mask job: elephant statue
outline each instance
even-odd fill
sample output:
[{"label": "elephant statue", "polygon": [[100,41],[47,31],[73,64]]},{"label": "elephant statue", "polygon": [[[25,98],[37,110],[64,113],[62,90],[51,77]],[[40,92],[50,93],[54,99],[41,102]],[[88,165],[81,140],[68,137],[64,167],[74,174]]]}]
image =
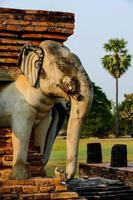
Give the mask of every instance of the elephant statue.
[{"label": "elephant statue", "polygon": [[56,136],[61,126],[62,120],[61,116],[64,111],[62,104],[63,99],[71,103],[70,118],[69,116],[67,131],[67,151],[66,172],[65,170],[66,179],[69,180],[73,178],[76,170],[77,158],[80,133],[81,127],[92,103],[93,95],[93,88],[91,82],[78,57],[62,44],[47,39],[38,46],[28,45],[24,46],[20,55],[18,63],[22,73],[18,77],[14,82],[6,83],[0,83],[0,127],[6,127],[10,126],[12,130],[13,158],[13,164],[11,173],[9,177],[11,179],[24,179],[28,178],[28,174],[25,165],[26,164],[29,141],[32,129],[34,130],[35,136],[35,140],[34,142],[36,146],[40,146],[40,150],[44,157],[43,161],[45,166],[50,156],[51,150]]}]

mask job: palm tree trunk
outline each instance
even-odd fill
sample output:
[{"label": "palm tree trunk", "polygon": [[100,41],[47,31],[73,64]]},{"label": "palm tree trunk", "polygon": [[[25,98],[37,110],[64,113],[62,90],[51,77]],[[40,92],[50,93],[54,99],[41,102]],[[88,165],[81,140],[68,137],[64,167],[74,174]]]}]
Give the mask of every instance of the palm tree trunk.
[{"label": "palm tree trunk", "polygon": [[116,78],[116,128],[115,126],[116,130],[116,137],[120,136],[119,135],[119,117],[118,104],[118,78]]}]

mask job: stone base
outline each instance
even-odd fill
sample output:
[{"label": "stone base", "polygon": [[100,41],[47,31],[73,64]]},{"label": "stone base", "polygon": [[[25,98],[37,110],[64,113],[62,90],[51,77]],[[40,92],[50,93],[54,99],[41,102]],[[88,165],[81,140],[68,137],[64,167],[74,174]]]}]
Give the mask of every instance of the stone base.
[{"label": "stone base", "polygon": [[79,196],[76,192],[71,192],[69,191],[67,186],[66,183],[62,184],[60,179],[54,178],[30,178],[32,179],[22,180],[0,180],[0,199],[3,200],[35,200],[48,199],[46,200],[53,199],[81,199]]},{"label": "stone base", "polygon": [[124,167],[118,168],[110,167],[110,165],[108,164],[88,164],[83,163],[79,164],[79,173],[80,177],[87,177],[87,178],[100,176],[105,178],[119,180],[124,182],[133,188],[133,163],[129,163],[128,167]]},{"label": "stone base", "polygon": [[133,189],[126,185],[122,182],[118,180],[113,180],[100,177],[95,177],[93,178],[87,178],[83,179],[83,178],[78,179],[74,179],[69,182],[68,183],[69,188],[74,191],[78,193],[79,195],[85,199],[92,200],[133,200]]}]

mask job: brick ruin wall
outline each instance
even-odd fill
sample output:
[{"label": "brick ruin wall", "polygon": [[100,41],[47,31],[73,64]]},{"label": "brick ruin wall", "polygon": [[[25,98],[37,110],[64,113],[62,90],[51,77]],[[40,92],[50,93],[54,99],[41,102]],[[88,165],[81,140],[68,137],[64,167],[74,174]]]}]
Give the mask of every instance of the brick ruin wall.
[{"label": "brick ruin wall", "polygon": [[0,8],[0,81],[10,81],[15,80],[18,75],[21,71],[17,65],[18,57],[22,48],[25,44],[29,44],[38,45],[43,41],[48,39],[60,42],[62,43],[66,41],[69,36],[73,34],[74,24],[74,14],[72,13],[57,12],[38,10],[22,10],[16,9]]}]

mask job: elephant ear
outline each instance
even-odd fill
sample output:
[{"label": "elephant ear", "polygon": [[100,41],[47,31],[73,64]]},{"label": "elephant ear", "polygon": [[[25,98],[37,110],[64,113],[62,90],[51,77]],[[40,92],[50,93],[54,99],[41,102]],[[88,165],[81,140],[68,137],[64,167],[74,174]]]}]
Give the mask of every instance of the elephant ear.
[{"label": "elephant ear", "polygon": [[42,48],[38,46],[29,45],[25,45],[22,50],[19,57],[18,64],[19,65],[22,72],[28,79],[31,85],[32,86],[36,86],[36,84],[38,81],[39,77],[42,67],[44,55],[44,52]]}]

